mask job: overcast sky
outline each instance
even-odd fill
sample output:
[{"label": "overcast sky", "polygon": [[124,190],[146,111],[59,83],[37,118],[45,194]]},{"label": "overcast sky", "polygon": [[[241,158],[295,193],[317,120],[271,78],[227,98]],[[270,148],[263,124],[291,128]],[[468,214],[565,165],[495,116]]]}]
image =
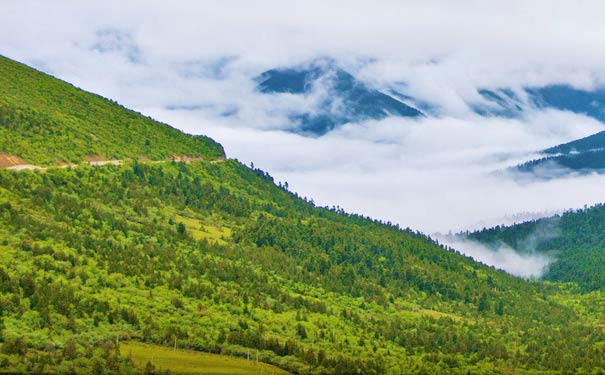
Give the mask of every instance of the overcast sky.
[{"label": "overcast sky", "polygon": [[[333,205],[428,232],[471,229],[559,211],[601,201],[605,195],[605,178],[596,175],[549,181],[518,181],[492,172],[531,158],[541,149],[601,131],[603,125],[587,117],[556,111],[529,112],[523,119],[484,118],[470,111],[468,101],[479,100],[477,88],[567,83],[586,89],[605,83],[605,55],[603,45],[605,5],[600,1],[351,1],[252,1],[238,0],[206,1],[59,1],[3,0],[0,15],[0,53],[121,103],[191,133],[210,135],[224,145],[228,155],[257,165],[320,205]],[[404,87],[407,94],[434,104],[439,115],[418,120],[392,119],[347,125],[321,138],[307,138],[287,132],[286,109],[310,104],[294,97],[262,95],[255,91],[253,78],[269,68],[290,66],[327,56],[371,86],[380,89]],[[513,265],[491,258],[484,260],[524,275],[535,274],[535,267],[516,259]]]}]

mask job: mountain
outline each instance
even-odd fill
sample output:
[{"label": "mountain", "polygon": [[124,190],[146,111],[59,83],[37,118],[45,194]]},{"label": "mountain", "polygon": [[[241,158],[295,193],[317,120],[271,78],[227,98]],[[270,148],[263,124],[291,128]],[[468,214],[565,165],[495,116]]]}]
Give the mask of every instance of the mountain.
[{"label": "mountain", "polygon": [[[265,94],[286,94],[304,97],[314,102],[308,110],[290,110],[288,117],[293,124],[292,131],[303,135],[320,136],[345,123],[384,119],[389,116],[418,117],[433,113],[435,104],[419,101],[406,94],[394,91],[387,94],[370,87],[339,67],[332,59],[319,59],[304,65],[269,70],[256,77],[258,91]],[[572,112],[594,118],[599,121],[605,121],[605,87],[600,87],[590,90],[579,89],[567,84],[555,84],[540,87],[528,86],[520,89],[506,88],[482,88],[477,91],[481,100],[469,103],[470,107],[479,115],[518,118],[533,110],[553,109]]]},{"label": "mountain", "polygon": [[509,88],[489,89],[481,89],[477,91],[484,100],[484,103],[476,103],[472,105],[476,112],[482,115],[487,115],[507,117],[519,117],[526,111],[532,109],[553,109],[572,112],[594,118],[599,121],[605,121],[605,88],[601,87],[591,90],[578,89],[566,84],[556,84],[542,87],[526,87],[520,90],[514,90]]},{"label": "mountain", "polygon": [[513,170],[541,178],[554,178],[568,175],[573,173],[580,174],[601,173],[605,172],[605,132],[600,132],[587,137],[541,151],[545,156],[542,158],[528,161],[512,169]]},{"label": "mountain", "polygon": [[370,87],[339,67],[331,61],[319,60],[306,65],[292,68],[274,69],[262,73],[257,79],[259,91],[265,94],[288,94],[304,96],[319,95],[317,107],[313,111],[292,113],[289,117],[291,121],[298,125],[293,130],[299,134],[318,136],[322,135],[345,123],[384,119],[389,116],[412,117],[423,116],[420,111],[398,99]]},{"label": "mountain", "polygon": [[543,254],[553,257],[554,261],[548,268],[543,276],[546,280],[578,283],[583,290],[593,290],[605,288],[605,271],[603,267],[605,260],[605,205],[597,205],[590,208],[567,212],[563,214],[510,226],[500,226],[476,232],[466,234],[467,238],[482,243],[495,250],[504,245],[513,248],[523,254]]},{"label": "mountain", "polygon": [[576,89],[569,85],[558,84],[560,85],[550,85],[543,87],[526,88],[528,95],[538,108],[552,108],[582,114],[602,122],[605,121],[605,88],[601,87],[591,90]]},{"label": "mountain", "polygon": [[[509,89],[487,90],[480,90],[479,93],[491,104],[487,106],[477,106],[476,111],[481,114],[514,117],[522,116],[527,109],[543,109],[550,108],[560,110],[569,111],[591,117],[599,121],[605,121],[605,88],[598,88],[590,91],[577,89],[567,85],[551,85],[538,88],[526,88],[520,93]],[[540,152],[544,157],[526,162],[511,169],[535,177],[548,179],[560,177],[574,173],[578,174],[601,173],[605,172],[605,131],[574,141],[549,148]]]},{"label": "mountain", "polygon": [[32,69],[28,69],[19,63],[0,56],[0,143],[0,149],[4,154],[17,155],[27,163],[41,166],[57,164],[79,163],[88,160],[148,158],[154,160],[166,159],[175,155],[212,159],[225,156],[222,146],[204,136],[191,136],[123,107],[112,101],[84,91]]},{"label": "mountain", "polygon": [[522,115],[526,107],[533,105],[527,102],[511,89],[505,88],[492,90],[488,89],[480,89],[477,91],[484,101],[485,102],[480,104],[474,103],[471,105],[475,112],[483,116],[494,116],[510,118],[518,117]]},{"label": "mountain", "polygon": [[545,154],[554,156],[579,154],[584,153],[596,152],[605,148],[605,131],[603,131],[578,140],[573,141],[568,143],[552,147],[542,151]]},{"label": "mountain", "polygon": [[[425,374],[598,372],[605,367],[602,322],[605,311],[601,290],[580,294],[573,285],[522,280],[472,260],[418,232],[332,208],[321,208],[276,184],[267,173],[224,158],[222,147],[208,138],[188,136],[11,60],[0,58],[1,82],[21,80],[29,86],[3,85],[0,153],[45,166],[45,170],[0,170],[0,371],[10,373],[61,373],[101,374],[162,373],[154,353],[166,355],[167,346],[260,360],[297,374]],[[103,165],[80,162],[92,154],[121,160]],[[97,144],[65,141],[88,138],[87,124],[94,128]],[[33,150],[12,146],[4,136],[32,146]],[[140,352],[148,351],[150,360],[143,366]],[[175,357],[186,358],[174,348]]]}]

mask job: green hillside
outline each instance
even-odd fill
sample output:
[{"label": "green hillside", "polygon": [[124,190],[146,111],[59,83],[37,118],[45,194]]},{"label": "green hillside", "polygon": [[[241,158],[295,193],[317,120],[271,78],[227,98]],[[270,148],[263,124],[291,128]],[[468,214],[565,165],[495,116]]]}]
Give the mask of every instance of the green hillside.
[{"label": "green hillside", "polygon": [[[320,208],[275,184],[270,175],[232,160],[209,160],[222,156],[222,148],[206,139],[185,136],[172,129],[133,114],[133,125],[126,129],[99,118],[118,118],[129,111],[5,59],[2,63],[24,72],[37,99],[28,101],[32,113],[53,113],[56,121],[45,137],[39,137],[16,120],[1,123],[2,133],[40,147],[31,152],[0,146],[0,153],[15,155],[37,164],[73,161],[90,154],[131,160],[119,165],[89,166],[84,163],[72,168],[51,167],[43,171],[0,170],[0,371],[28,373],[157,373],[166,369],[144,365],[141,353],[128,355],[128,348],[140,347],[140,343],[176,347],[175,362],[185,349],[259,360],[296,374],[425,374],[598,372],[605,369],[604,305],[602,293],[577,294],[573,285],[525,281],[478,263],[440,245],[423,234],[334,209]],[[109,141],[98,140],[117,153],[94,151],[86,144],[73,143],[70,148],[59,148],[68,128],[87,123],[87,113],[66,115],[46,100],[64,103],[69,100],[55,90],[52,99],[43,96],[45,86],[62,88],[84,100],[106,106],[107,116],[95,117],[97,133],[115,137],[131,134],[132,139],[147,139],[149,133],[162,133],[149,145],[156,153],[143,154],[137,146],[129,146],[123,151]],[[203,161],[146,163],[139,156],[160,160],[173,153],[205,157]],[[7,105],[2,118],[20,119],[17,104]],[[173,370],[177,371],[187,364],[180,361]]]},{"label": "green hillside", "polygon": [[[560,329],[579,364],[588,360],[579,351],[601,336],[578,321],[577,312],[557,301],[554,287],[522,281],[445,250],[423,236],[363,219],[313,207],[273,184],[266,176],[232,161],[221,163],[174,163],[49,169],[46,173],[6,171],[0,172],[1,264],[5,341],[11,345],[3,352],[14,355],[21,337],[36,355],[28,359],[43,358],[44,347],[62,348],[74,339],[77,353],[88,357],[93,364],[108,354],[88,352],[86,348],[112,346],[115,338],[173,345],[175,340],[180,347],[244,356],[249,348],[261,350],[261,359],[297,373],[310,372],[348,374],[354,368],[363,368],[365,374],[429,369],[434,372],[442,366],[464,369],[494,366],[499,360],[509,366],[522,367],[543,356],[544,347],[526,348],[532,339],[544,340]],[[553,341],[551,361],[555,361],[560,349]],[[63,352],[55,351],[50,357],[58,361]],[[558,366],[540,359],[540,366]]]},{"label": "green hillside", "polygon": [[224,156],[222,147],[205,136],[191,136],[123,107],[112,101],[87,92],[4,57],[0,56],[0,151],[21,158],[31,164],[44,166],[65,163],[80,163],[89,155],[106,159],[145,158],[153,160],[164,160],[174,155],[215,159]]},{"label": "green hillside", "polygon": [[510,226],[500,226],[473,233],[467,234],[470,239],[476,240],[491,247],[496,248],[504,244],[513,248],[522,253],[540,253],[552,256],[555,260],[548,268],[543,277],[547,280],[578,283],[584,291],[596,290],[605,287],[605,221],[605,205],[597,205],[590,208],[567,212],[563,214]]}]

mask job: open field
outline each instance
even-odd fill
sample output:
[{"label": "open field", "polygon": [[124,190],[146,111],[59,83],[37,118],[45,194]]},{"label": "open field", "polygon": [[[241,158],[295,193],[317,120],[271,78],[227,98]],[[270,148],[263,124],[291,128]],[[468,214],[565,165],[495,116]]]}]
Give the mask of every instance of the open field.
[{"label": "open field", "polygon": [[158,370],[164,370],[168,369],[174,374],[219,375],[225,375],[229,374],[238,375],[255,375],[259,374],[272,375],[285,375],[290,374],[283,370],[273,366],[243,359],[228,356],[205,353],[179,349],[176,350],[162,346],[132,342],[124,342],[120,344],[121,354],[125,356],[130,356],[135,365],[142,368],[150,361]]}]

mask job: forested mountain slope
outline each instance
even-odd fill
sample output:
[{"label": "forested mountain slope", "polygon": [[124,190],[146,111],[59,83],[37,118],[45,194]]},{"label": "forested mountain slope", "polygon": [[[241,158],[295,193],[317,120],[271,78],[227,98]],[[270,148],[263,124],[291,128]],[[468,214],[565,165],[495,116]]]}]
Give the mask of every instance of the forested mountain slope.
[{"label": "forested mountain slope", "polygon": [[160,123],[99,96],[82,91],[69,84],[44,74],[0,55],[0,133],[0,152],[17,156],[34,165],[48,165],[83,162],[87,156],[100,159],[148,158],[154,160],[164,160],[173,155],[208,158],[212,159],[225,156],[221,146],[207,137],[187,135],[167,125]]},{"label": "forested mountain slope", "polygon": [[[576,89],[570,86],[561,84],[541,87],[528,87],[518,91],[507,88],[492,90],[482,89],[478,92],[488,105],[478,105],[474,107],[476,112],[483,115],[491,115],[509,117],[519,117],[532,110],[539,110],[552,109],[571,112],[587,116],[601,122],[605,121],[605,90],[602,86],[591,90]],[[550,179],[572,174],[604,173],[605,169],[605,132],[600,132],[589,136],[540,151],[544,156],[538,159],[531,160],[512,168],[513,171],[531,175],[531,177]]]},{"label": "forested mountain slope", "polygon": [[[52,167],[43,172],[0,170],[0,370],[16,372],[83,373],[141,373],[119,349],[121,341],[139,341],[247,357],[251,351],[263,362],[273,363],[293,373],[308,374],[492,373],[501,372],[595,371],[605,368],[603,310],[592,301],[604,299],[598,292],[588,296],[573,294],[573,286],[525,281],[480,264],[443,247],[422,234],[333,209],[319,208],[274,183],[270,176],[232,160],[148,163],[136,160],[142,151],[134,147],[114,155],[93,151],[106,157],[134,158],[121,165]],[[14,154],[37,164],[72,161],[91,153],[89,144],[75,142],[71,148],[61,147],[66,129],[80,123],[57,110],[53,130],[41,138],[20,128],[20,107],[7,105],[0,126],[3,132],[37,147],[28,155],[25,150],[0,147],[0,152]],[[156,160],[175,152],[210,159],[223,156],[221,147],[207,139],[167,134],[176,131],[132,114],[135,122],[167,133],[146,157]],[[32,77],[40,77],[40,87],[65,84],[6,60]],[[97,134],[123,134],[113,122],[98,121]],[[151,132],[144,126],[128,126],[132,139],[143,139]],[[30,102],[32,112],[54,111],[55,105]],[[124,114],[126,110],[107,104],[107,110]],[[59,91],[52,101],[64,104],[66,100]],[[103,140],[106,148],[119,146]]]},{"label": "forested mountain slope", "polygon": [[585,290],[593,290],[605,287],[605,220],[605,205],[597,205],[590,208],[567,212],[563,214],[506,227],[500,226],[468,234],[469,238],[485,244],[495,249],[504,244],[513,248],[522,253],[542,253],[552,256],[555,260],[548,268],[543,278],[554,281],[576,282]]},{"label": "forested mountain slope", "polygon": [[546,156],[542,158],[529,161],[518,166],[516,170],[526,173],[531,173],[539,177],[552,178],[567,174],[574,173],[586,174],[591,173],[603,173],[605,170],[605,132],[600,132],[584,138],[583,138],[564,144],[558,145],[542,151]]},{"label": "forested mountain slope", "polygon": [[[296,372],[330,372],[346,374],[358,368],[364,373],[492,368],[500,361],[515,367],[557,368],[560,350],[555,343],[526,349],[516,357],[516,350],[559,330],[567,342],[566,352],[581,364],[601,361],[601,354],[581,352],[591,341],[605,339],[584,325],[572,309],[556,301],[555,288],[519,280],[441,248],[423,236],[363,219],[316,208],[273,185],[266,176],[231,161],[223,163],[138,164],[70,169],[49,169],[46,173],[1,171],[2,285],[6,354],[17,354],[21,336],[29,348],[31,366],[40,366],[41,358],[64,359],[59,366],[82,366],[59,353],[44,348],[63,347],[73,341],[78,355],[89,356],[92,365],[108,355],[85,350],[108,339],[139,340],[187,347],[244,355],[248,348],[261,349],[261,359]],[[532,332],[529,336],[520,335],[522,330]]]}]

